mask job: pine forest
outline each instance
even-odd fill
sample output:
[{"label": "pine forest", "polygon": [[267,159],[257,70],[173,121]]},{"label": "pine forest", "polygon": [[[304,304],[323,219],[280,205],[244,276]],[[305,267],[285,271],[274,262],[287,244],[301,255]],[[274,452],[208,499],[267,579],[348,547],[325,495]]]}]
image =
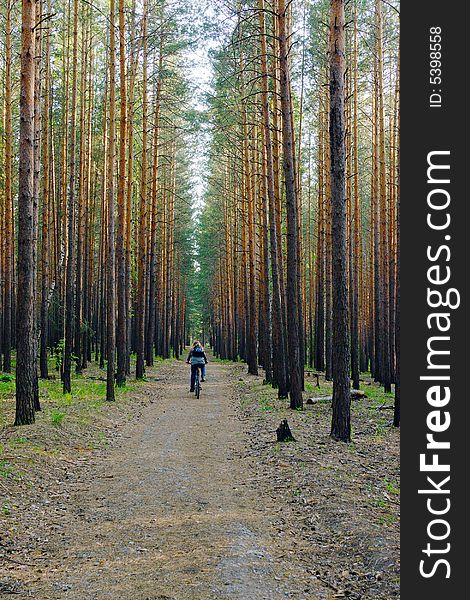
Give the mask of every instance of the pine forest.
[{"label": "pine forest", "polygon": [[[0,505],[7,535],[0,533],[0,555],[7,559],[0,571],[0,591],[41,598],[282,598],[337,598],[398,598],[398,430],[400,423],[400,159],[399,2],[388,0],[0,0]],[[96,505],[107,505],[110,522],[134,516],[136,529],[152,519],[167,533],[138,535],[134,543],[149,547],[146,557],[131,553],[119,577],[109,558],[138,531],[107,534],[104,517],[92,517]],[[186,533],[159,522],[185,512],[191,504],[205,524],[187,525]],[[59,497],[74,517],[43,515],[44,492]],[[66,566],[74,551],[96,548],[96,566],[80,558],[76,569]],[[272,509],[271,521],[250,522],[260,511],[256,498]],[[293,555],[267,567],[262,548],[268,553]],[[208,369],[198,372],[195,348],[200,348]],[[70,492],[65,471],[81,489]],[[59,533],[43,533],[56,518]],[[43,537],[66,536],[53,547]],[[264,541],[273,527],[279,542]],[[248,552],[245,567],[234,556]],[[65,539],[74,539],[67,556]],[[210,514],[220,509],[223,521]],[[164,555],[153,555],[162,543]]]}]

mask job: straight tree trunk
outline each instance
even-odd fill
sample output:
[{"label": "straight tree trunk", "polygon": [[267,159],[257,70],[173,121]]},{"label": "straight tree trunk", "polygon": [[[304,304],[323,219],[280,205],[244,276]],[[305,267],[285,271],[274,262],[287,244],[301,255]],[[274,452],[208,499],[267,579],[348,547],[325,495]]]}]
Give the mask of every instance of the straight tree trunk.
[{"label": "straight tree trunk", "polygon": [[76,250],[75,287],[74,332],[74,358],[76,366],[75,370],[77,374],[81,373],[82,363],[82,349],[81,345],[82,335],[83,313],[83,295],[85,292],[83,282],[85,213],[86,192],[85,189],[85,159],[86,137],[85,123],[86,103],[86,93],[85,89],[87,60],[85,48],[87,47],[87,43],[85,29],[85,20],[82,9],[81,19],[82,23],[81,37],[83,41],[80,81],[80,106],[79,129],[80,133],[79,150],[77,206],[77,227]]},{"label": "straight tree trunk", "polygon": [[381,316],[380,323],[381,327],[380,334],[381,374],[385,392],[391,392],[391,373],[390,354],[389,301],[389,254],[387,197],[386,184],[385,143],[383,90],[383,25],[382,0],[377,0],[376,4],[377,14],[377,50],[378,62],[377,66],[378,82],[377,94],[379,123],[379,178],[380,200],[380,284]]},{"label": "straight tree trunk", "polygon": [[286,31],[286,7],[285,0],[279,0],[278,7],[280,69],[281,75],[280,84],[282,119],[283,159],[286,195],[287,233],[287,302],[288,352],[290,383],[290,408],[295,409],[303,407],[303,400],[302,396],[303,366],[301,355],[299,335],[300,327],[299,319],[298,260],[298,217],[297,213],[298,205],[296,191],[296,180],[293,143],[290,80],[288,61],[288,49]]},{"label": "straight tree trunk", "polygon": [[[40,345],[40,376],[44,379],[48,379],[48,359],[47,354],[49,321],[48,323],[49,303],[49,240],[50,218],[49,199],[54,200],[50,193],[50,160],[49,151],[51,135],[49,129],[50,93],[51,82],[50,63],[50,37],[46,36],[45,70],[46,68],[45,81],[44,110],[43,123],[44,128],[43,151],[43,200],[42,223],[42,264],[41,275],[42,279],[41,292],[41,301],[40,318],[41,322]],[[48,12],[51,12],[50,0],[48,6]]]},{"label": "straight tree trunk", "polygon": [[69,131],[70,137],[70,145],[69,184],[67,214],[67,258],[65,304],[65,337],[63,371],[63,390],[66,394],[71,392],[71,371],[74,317],[74,259],[75,237],[75,194],[76,142],[77,138],[76,125],[77,99],[77,79],[78,39],[78,0],[74,0],[74,23],[72,69],[72,101],[70,127]]},{"label": "straight tree trunk", "polygon": [[127,117],[127,93],[125,59],[125,25],[124,0],[119,0],[119,53],[120,75],[120,123],[118,196],[117,200],[118,208],[118,227],[116,245],[117,271],[117,290],[118,316],[116,344],[117,348],[117,369],[116,382],[119,387],[125,385],[127,365],[127,316],[126,293],[126,265],[125,248],[126,224],[126,171]]},{"label": "straight tree trunk", "polygon": [[[395,381],[395,395],[393,424],[396,428],[400,426],[401,413],[400,400],[401,402],[400,357],[400,338],[401,334],[400,329],[400,264],[401,252],[400,241],[401,239],[400,228],[400,146],[397,142],[397,169],[396,214],[396,288],[395,311],[395,350],[396,358]],[[397,83],[397,130],[395,139],[399,143],[400,135],[400,130],[399,83]]]},{"label": "straight tree trunk", "polygon": [[115,92],[116,87],[115,80],[116,61],[115,44],[115,0],[110,0],[110,42],[109,109],[108,180],[107,184],[108,188],[107,241],[107,255],[106,266],[107,288],[106,296],[107,302],[107,386],[106,400],[115,401],[115,391],[114,387],[115,371],[116,331],[116,305],[115,272],[116,265],[115,258],[115,204],[114,189],[115,145],[115,105],[116,101]]},{"label": "straight tree trunk", "polygon": [[345,96],[344,89],[345,61],[345,27],[344,0],[331,0],[330,41],[330,132],[331,166],[332,218],[333,297],[333,393],[331,438],[350,443],[351,437],[350,411],[349,348],[349,335],[347,271],[345,168],[345,134],[344,111]]},{"label": "straight tree trunk", "polygon": [[264,13],[264,0],[259,0],[259,16],[261,40],[262,107],[264,124],[264,142],[266,150],[267,178],[269,225],[269,233],[271,268],[272,286],[272,352],[273,383],[278,389],[279,398],[285,398],[288,392],[287,387],[284,351],[285,344],[282,314],[282,305],[278,257],[279,253],[276,231],[276,205],[274,182],[274,168],[268,91],[267,52]]},{"label": "straight tree trunk", "polygon": [[[325,188],[326,192],[325,209],[325,236],[326,240],[325,247],[325,376],[326,380],[331,381],[333,377],[333,365],[334,361],[333,354],[333,330],[332,287],[332,254],[333,250],[332,231],[332,190],[331,165],[332,161],[331,152],[331,144],[329,136],[325,136],[329,139],[325,143],[326,179]],[[328,128],[331,128],[331,117],[327,119]]]},{"label": "straight tree trunk", "polygon": [[143,379],[145,372],[144,362],[145,340],[145,307],[146,263],[147,245],[146,247],[147,226],[147,113],[148,109],[147,88],[147,71],[148,49],[147,30],[148,8],[148,0],[145,0],[142,24],[143,56],[143,84],[142,98],[143,110],[142,125],[143,129],[142,138],[142,164],[141,179],[140,202],[140,227],[138,259],[138,289],[136,323],[137,346],[136,379]]},{"label": "straight tree trunk", "polygon": [[3,349],[3,369],[7,374],[11,372],[12,315],[13,275],[14,223],[13,217],[12,176],[12,142],[13,138],[12,123],[12,96],[11,92],[12,86],[11,70],[12,64],[12,22],[11,18],[12,2],[8,0],[6,6],[5,43],[5,185],[4,216],[5,222],[4,229],[5,233],[4,276],[3,336],[3,348],[0,348],[0,364]]},{"label": "straight tree trunk", "polygon": [[325,367],[325,253],[325,176],[324,178],[326,160],[324,138],[324,108],[322,104],[323,94],[320,94],[319,105],[320,118],[319,119],[319,142],[318,151],[319,155],[318,174],[318,199],[317,222],[317,256],[315,278],[316,281],[315,292],[316,299],[315,310],[314,347],[315,347],[314,362],[315,368],[319,371],[323,371]]},{"label": "straight tree trunk", "polygon": [[355,2],[354,14],[353,66],[352,64],[353,78],[353,142],[352,146],[353,162],[354,197],[353,232],[352,244],[353,242],[352,288],[351,292],[352,296],[351,333],[351,372],[354,389],[359,389],[359,279],[360,243],[360,214],[359,191],[358,138],[358,109],[357,72],[357,5]]},{"label": "straight tree trunk", "polygon": [[35,35],[34,30],[36,14],[36,2],[32,0],[23,0],[22,5],[20,108],[20,134],[18,196],[18,266],[17,270],[18,280],[16,332],[17,348],[16,387],[16,409],[15,426],[33,423],[35,419],[34,409],[35,389],[35,381],[38,375],[34,371],[35,361],[33,355],[35,350],[34,335],[34,232],[34,192],[33,187],[34,165],[34,100],[35,78]]},{"label": "straight tree trunk", "polygon": [[159,61],[158,68],[158,78],[155,102],[154,133],[154,152],[152,182],[151,232],[150,239],[149,266],[149,313],[148,326],[146,340],[146,361],[148,366],[153,365],[153,351],[155,334],[156,318],[156,281],[157,259],[157,220],[158,218],[157,209],[159,155],[160,103],[163,75],[163,33],[161,33]]}]

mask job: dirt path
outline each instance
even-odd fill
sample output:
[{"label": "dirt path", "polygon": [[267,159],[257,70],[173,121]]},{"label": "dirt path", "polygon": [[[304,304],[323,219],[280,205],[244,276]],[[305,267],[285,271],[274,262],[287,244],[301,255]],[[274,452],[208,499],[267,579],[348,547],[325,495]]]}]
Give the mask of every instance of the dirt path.
[{"label": "dirt path", "polygon": [[57,525],[57,532],[48,538],[41,568],[29,573],[28,593],[42,600],[69,598],[85,600],[229,599],[248,600],[288,598],[323,598],[327,596],[297,589],[294,564],[274,544],[269,505],[257,497],[256,488],[246,483],[252,474],[249,463],[244,460],[246,441],[235,395],[236,379],[234,366],[212,362],[199,401],[189,392],[187,368],[181,361],[163,369],[157,382],[153,376],[143,391],[152,393],[153,400],[138,422],[125,427],[121,443],[93,461],[75,484],[64,517]]}]

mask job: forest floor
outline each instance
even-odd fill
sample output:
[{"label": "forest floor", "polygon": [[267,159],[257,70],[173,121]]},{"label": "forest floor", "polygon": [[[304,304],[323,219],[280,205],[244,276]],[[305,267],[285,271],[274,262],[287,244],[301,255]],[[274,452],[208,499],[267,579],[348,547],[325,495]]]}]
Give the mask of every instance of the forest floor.
[{"label": "forest floor", "polygon": [[[130,383],[113,404],[103,401],[101,374],[90,369],[86,377],[74,379],[76,392],[66,399],[57,392],[58,382],[41,382],[42,409],[35,424],[21,429],[5,426],[13,417],[12,393],[0,394],[0,491],[0,597],[88,600],[193,600],[276,600],[282,598],[313,600],[343,598],[375,600],[399,598],[398,432],[389,427],[391,398],[366,381],[367,399],[353,401],[354,440],[349,446],[329,440],[330,402],[321,400],[301,411],[289,411],[260,377],[247,376],[245,365],[211,361],[199,401],[188,390],[188,367],[181,361],[166,361],[147,371],[147,381]],[[275,430],[282,418],[288,419],[297,442],[277,444]],[[306,398],[331,395],[331,387],[322,381],[319,389],[307,382]]]}]

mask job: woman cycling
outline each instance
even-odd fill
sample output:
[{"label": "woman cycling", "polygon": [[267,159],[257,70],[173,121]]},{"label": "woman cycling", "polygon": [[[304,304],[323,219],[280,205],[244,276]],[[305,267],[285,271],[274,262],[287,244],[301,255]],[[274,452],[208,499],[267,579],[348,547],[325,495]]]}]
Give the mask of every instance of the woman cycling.
[{"label": "woman cycling", "polygon": [[201,381],[204,382],[205,380],[205,366],[208,362],[204,349],[198,340],[194,341],[194,342],[186,360],[187,364],[191,364],[191,375],[190,392],[193,392],[194,390],[195,381],[197,369],[201,368]]}]

